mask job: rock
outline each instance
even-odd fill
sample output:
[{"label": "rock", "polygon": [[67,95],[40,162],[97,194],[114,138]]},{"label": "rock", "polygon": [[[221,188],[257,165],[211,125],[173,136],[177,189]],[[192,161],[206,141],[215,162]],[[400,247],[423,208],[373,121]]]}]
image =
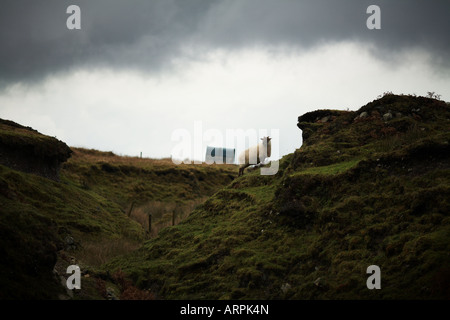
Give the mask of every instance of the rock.
[{"label": "rock", "polygon": [[323,282],[321,278],[320,277],[318,278],[314,281],[314,283],[317,287],[321,287],[323,286]]},{"label": "rock", "polygon": [[65,239],[66,244],[69,245],[73,245],[75,242],[73,238],[74,237],[68,236],[66,236]]},{"label": "rock", "polygon": [[118,299],[113,289],[109,287],[106,290],[106,295],[108,300],[118,300]]},{"label": "rock", "polygon": [[327,117],[323,117],[320,121],[322,123],[328,122],[330,120],[330,116],[325,116]]},{"label": "rock", "polygon": [[70,158],[72,151],[65,143],[53,137],[44,135],[29,127],[26,127],[9,120],[0,119],[0,125],[3,129],[0,133],[0,164],[27,173],[36,174],[59,182],[59,172],[63,163]]},{"label": "rock", "polygon": [[389,112],[383,115],[383,120],[386,121],[391,120],[393,118],[392,113]]},{"label": "rock", "polygon": [[281,286],[281,290],[284,294],[291,289],[291,285],[288,283],[286,283]]},{"label": "rock", "polygon": [[401,118],[403,116],[401,112],[397,112],[396,114],[395,112],[395,117],[397,118]]},{"label": "rock", "polygon": [[75,242],[74,238],[68,235],[68,236],[65,237],[66,249],[66,251],[74,250],[78,247],[77,246]]},{"label": "rock", "polygon": [[363,119],[364,118],[368,117],[368,113],[366,112],[362,112],[359,116],[359,118]]}]

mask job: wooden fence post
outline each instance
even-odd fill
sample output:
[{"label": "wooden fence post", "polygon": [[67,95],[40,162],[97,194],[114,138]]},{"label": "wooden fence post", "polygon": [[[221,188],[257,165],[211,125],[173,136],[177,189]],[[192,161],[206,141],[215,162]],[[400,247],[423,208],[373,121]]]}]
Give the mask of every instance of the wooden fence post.
[{"label": "wooden fence post", "polygon": [[131,205],[130,209],[127,215],[129,216],[127,217],[130,217],[134,206],[135,204],[134,200]]},{"label": "wooden fence post", "polygon": [[149,224],[148,228],[148,232],[151,233],[152,227],[152,214],[148,214],[148,224]]}]

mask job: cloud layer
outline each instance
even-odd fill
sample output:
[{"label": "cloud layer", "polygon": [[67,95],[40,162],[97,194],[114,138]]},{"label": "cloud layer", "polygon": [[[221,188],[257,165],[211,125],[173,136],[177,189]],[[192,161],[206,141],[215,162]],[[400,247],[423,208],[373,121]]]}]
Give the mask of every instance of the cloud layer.
[{"label": "cloud layer", "polygon": [[[301,146],[301,134],[296,125],[297,117],[305,112],[325,108],[355,110],[384,92],[425,95],[427,91],[435,91],[448,101],[450,94],[450,20],[447,16],[450,6],[449,0],[378,0],[374,2],[363,0],[120,0],[1,0],[0,5],[0,116],[34,128],[45,134],[56,136],[70,145],[113,151],[120,154],[169,157],[173,149],[172,133],[179,128],[192,131],[196,121],[202,121],[204,130],[213,129],[225,134],[227,129],[280,129],[279,155],[290,153]],[[73,3],[81,7],[81,30],[66,29],[67,7]],[[381,30],[368,30],[366,8],[375,2],[381,9]]]},{"label": "cloud layer", "polygon": [[237,52],[222,50],[211,51],[202,61],[178,60],[184,70],[155,77],[128,70],[119,72],[115,70],[85,70],[50,78],[35,86],[14,85],[0,95],[0,116],[34,128],[45,134],[56,136],[70,145],[113,151],[120,154],[137,155],[142,151],[145,157],[169,157],[174,146],[171,136],[176,129],[186,129],[194,138],[194,126],[196,121],[202,121],[203,130],[216,129],[225,137],[226,130],[249,129],[280,129],[279,155],[284,155],[292,152],[301,146],[301,132],[296,125],[298,116],[313,110],[326,108],[355,110],[388,90],[397,93],[414,93],[424,95],[428,91],[435,91],[445,98],[450,96],[449,81],[433,73],[428,66],[429,56],[418,52],[407,56],[394,68],[372,57],[369,50],[354,43],[341,43],[322,46],[304,53],[286,54],[256,49]]},{"label": "cloud layer", "polygon": [[[382,11],[382,30],[370,30],[366,29],[366,9],[373,1],[352,0],[334,1],[316,0],[312,1],[298,0],[158,0],[149,1],[139,0],[122,1],[116,0],[77,1],[57,0],[41,1],[3,0],[0,5],[0,83],[4,85],[19,82],[29,83],[39,81],[48,76],[85,68],[103,68],[132,69],[156,74],[180,66],[173,62],[185,59],[203,59],[203,53],[218,49],[229,50],[241,50],[254,47],[272,48],[279,47],[308,50],[328,42],[354,41],[372,45],[374,54],[382,60],[395,63],[401,53],[412,48],[422,48],[432,55],[436,67],[448,72],[450,57],[450,21],[448,17],[450,2],[445,0],[421,1],[400,0],[394,1],[382,0],[376,1]],[[82,30],[76,31],[66,29],[67,7],[72,3],[81,7]]]}]

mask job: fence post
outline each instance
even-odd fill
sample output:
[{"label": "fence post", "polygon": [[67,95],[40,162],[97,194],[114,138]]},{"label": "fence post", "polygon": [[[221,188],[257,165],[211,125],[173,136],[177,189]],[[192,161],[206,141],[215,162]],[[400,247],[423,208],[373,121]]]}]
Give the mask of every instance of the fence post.
[{"label": "fence post", "polygon": [[129,210],[128,214],[127,214],[129,218],[131,215],[132,211],[135,204],[135,202],[133,201]]},{"label": "fence post", "polygon": [[148,224],[149,224],[148,228],[148,232],[151,233],[152,227],[152,214],[148,214]]}]

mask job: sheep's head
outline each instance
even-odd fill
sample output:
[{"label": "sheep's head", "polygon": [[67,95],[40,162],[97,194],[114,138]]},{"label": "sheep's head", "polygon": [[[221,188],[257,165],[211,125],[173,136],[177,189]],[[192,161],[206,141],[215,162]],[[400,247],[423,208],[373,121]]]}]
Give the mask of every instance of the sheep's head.
[{"label": "sheep's head", "polygon": [[264,137],[260,139],[262,140],[264,145],[270,144],[269,143],[272,138],[271,139],[268,135],[267,137]]},{"label": "sheep's head", "polygon": [[269,136],[261,138],[263,146],[266,157],[270,157],[271,155],[271,142],[270,142],[272,138],[271,138]]}]

